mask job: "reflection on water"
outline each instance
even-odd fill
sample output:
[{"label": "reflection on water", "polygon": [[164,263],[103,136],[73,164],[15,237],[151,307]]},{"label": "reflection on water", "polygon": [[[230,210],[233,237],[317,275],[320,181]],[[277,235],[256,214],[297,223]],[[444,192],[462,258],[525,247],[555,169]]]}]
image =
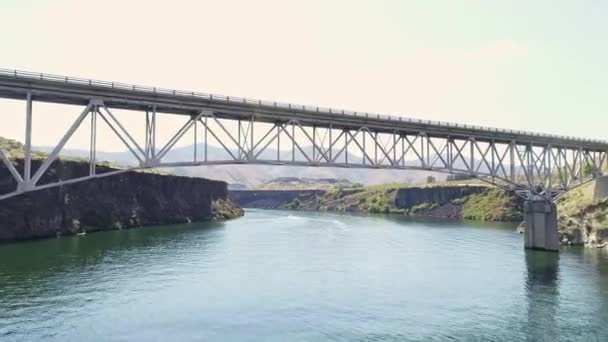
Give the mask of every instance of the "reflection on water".
[{"label": "reflection on water", "polygon": [[193,341],[206,340],[239,341],[253,340],[276,341],[318,340],[433,341],[456,340],[605,341],[608,337],[608,253],[600,249],[566,248],[559,253],[524,251],[522,237],[510,225],[372,216],[363,216],[254,210],[244,218],[224,223],[209,223],[108,232],[76,237],[0,245],[0,341],[167,340]]},{"label": "reflection on water", "polygon": [[559,299],[558,277],[559,273],[559,253],[531,250],[527,250],[525,253],[527,275],[525,285],[528,309],[527,322],[527,337],[529,341],[556,341],[559,337],[555,319],[558,311]]}]

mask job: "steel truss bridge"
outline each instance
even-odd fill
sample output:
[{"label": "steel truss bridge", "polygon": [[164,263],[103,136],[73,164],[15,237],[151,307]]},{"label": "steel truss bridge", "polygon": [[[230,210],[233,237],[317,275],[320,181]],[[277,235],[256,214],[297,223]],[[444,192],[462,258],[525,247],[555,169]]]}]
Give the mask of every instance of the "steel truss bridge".
[{"label": "steel truss bridge", "polygon": [[[0,98],[26,101],[25,126],[25,155],[22,169],[18,170],[8,153],[0,151],[0,158],[14,179],[16,185],[14,191],[0,195],[2,199],[33,191],[139,169],[186,166],[234,164],[253,164],[382,169],[421,170],[467,175],[515,192],[525,198],[540,197],[551,203],[564,193],[601,175],[608,165],[608,142],[553,135],[442,122],[434,122],[401,117],[282,103],[219,95],[174,90],[45,74],[0,69]],[[43,102],[81,106],[80,113],[45,160],[34,171],[32,167],[32,130],[34,102]],[[65,145],[85,120],[90,120],[90,169],[88,175],[41,184],[41,179],[58,159]],[[136,166],[104,173],[97,173],[96,145],[98,141],[107,137],[98,135],[100,123],[107,125],[138,162]],[[157,141],[158,115],[180,117],[186,122],[166,141]],[[144,141],[137,141],[132,131],[121,123],[119,111],[139,111],[145,135]],[[166,157],[185,136],[191,137],[194,145],[192,157],[167,163]],[[225,157],[212,157],[208,151],[210,145],[221,146]],[[0,136],[7,134],[0,127]]]}]

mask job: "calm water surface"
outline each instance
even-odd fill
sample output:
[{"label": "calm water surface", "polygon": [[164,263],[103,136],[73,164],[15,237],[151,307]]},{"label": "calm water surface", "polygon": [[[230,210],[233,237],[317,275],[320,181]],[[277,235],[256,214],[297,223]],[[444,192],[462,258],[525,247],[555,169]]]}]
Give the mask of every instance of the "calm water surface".
[{"label": "calm water surface", "polygon": [[225,223],[194,224],[109,232],[31,242],[0,245],[0,341],[199,341],[203,340],[240,341],[435,341],[455,340],[608,341],[608,257],[603,250],[567,248],[560,253],[524,252],[522,238],[512,227],[481,223],[440,222],[330,214],[249,210],[246,217]]}]

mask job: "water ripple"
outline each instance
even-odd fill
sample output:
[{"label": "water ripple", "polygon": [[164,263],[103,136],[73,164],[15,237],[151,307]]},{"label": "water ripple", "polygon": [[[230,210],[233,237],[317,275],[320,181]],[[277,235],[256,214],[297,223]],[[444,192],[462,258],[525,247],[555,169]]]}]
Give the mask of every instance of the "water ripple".
[{"label": "water ripple", "polygon": [[512,226],[330,214],[255,210],[247,213],[245,218],[225,223],[195,224],[110,232],[24,243],[0,245],[0,340],[30,341],[135,340],[309,341],[314,340],[338,341],[561,340],[606,340],[608,332],[608,254],[601,250],[567,249],[558,254],[523,251],[521,235],[515,233]]}]

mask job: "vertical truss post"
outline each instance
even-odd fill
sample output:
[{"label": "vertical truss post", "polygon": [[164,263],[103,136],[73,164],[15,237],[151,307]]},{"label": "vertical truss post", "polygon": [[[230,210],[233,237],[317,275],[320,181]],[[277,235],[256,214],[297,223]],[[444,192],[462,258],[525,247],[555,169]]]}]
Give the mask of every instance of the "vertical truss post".
[{"label": "vertical truss post", "polygon": [[207,162],[208,160],[208,125],[207,127],[208,121],[208,117],[209,116],[205,115],[204,120],[204,161]]},{"label": "vertical truss post", "polygon": [[94,106],[90,113],[91,117],[90,148],[89,153],[90,151],[89,162],[90,166],[89,175],[92,176],[96,174],[96,143],[97,123],[96,125],[97,119],[97,114],[99,110],[98,106]]},{"label": "vertical truss post", "polygon": [[378,131],[374,132],[374,163],[377,167],[378,166]]},{"label": "vertical truss post", "polygon": [[393,131],[393,144],[392,148],[393,150],[393,158],[392,165],[393,163],[393,166],[397,159],[396,158],[397,147],[396,149],[397,143],[397,132],[395,131]]},{"label": "vertical truss post", "polygon": [[316,154],[316,126],[313,125],[312,128],[312,156],[313,160],[316,164],[317,161]]},{"label": "vertical truss post", "polygon": [[451,174],[453,171],[453,166],[454,162],[453,155],[453,151],[454,139],[450,137],[448,137],[447,140],[447,154],[448,170]]},{"label": "vertical truss post", "polygon": [[584,183],[584,170],[583,155],[583,151],[581,147],[578,148],[579,164],[579,183],[582,184]]},{"label": "vertical truss post", "polygon": [[146,110],[146,120],[145,143],[145,160],[146,164],[156,160],[156,106],[152,106],[152,112]]},{"label": "vertical truss post", "polygon": [[23,179],[25,187],[29,187],[31,178],[31,151],[32,129],[32,113],[33,107],[32,94],[28,92],[27,96],[26,113],[25,139],[25,145],[24,168],[24,172]]},{"label": "vertical truss post", "polygon": [[[344,134],[345,152],[345,164],[348,164],[348,148],[349,142],[347,138],[347,134]],[[344,128],[345,132],[347,132],[348,129]],[[357,138],[352,138],[355,139]]]},{"label": "vertical truss post", "polygon": [[333,129],[331,122],[329,125],[329,159],[332,160],[333,160],[333,146],[332,131],[332,127]]},{"label": "vertical truss post", "polygon": [[404,134],[400,133],[401,145],[401,154],[402,152],[401,161],[401,167],[405,167],[405,160],[407,151],[405,146],[406,134]]},{"label": "vertical truss post", "polygon": [[548,180],[548,184],[547,189],[550,195],[552,196],[552,187],[553,183],[552,178],[552,167],[553,163],[552,158],[552,147],[551,145],[547,145],[548,158],[547,159],[547,166]]},{"label": "vertical truss post", "polygon": [[254,159],[254,151],[255,147],[254,140],[254,127],[255,119],[254,121],[254,116],[252,113],[250,120],[250,152],[248,158],[250,160]]},{"label": "vertical truss post", "polygon": [[420,154],[421,166],[422,168],[426,168],[427,167],[426,162],[425,152],[424,143],[424,133],[422,132],[417,133],[419,134],[418,136],[420,139]]},{"label": "vertical truss post", "polygon": [[470,150],[470,174],[471,176],[474,175],[475,171],[475,141],[473,137],[469,137],[468,141]]},{"label": "vertical truss post", "polygon": [[197,119],[194,123],[193,132],[194,130],[194,141],[193,162],[197,164],[198,158],[198,121]]},{"label": "vertical truss post", "polygon": [[242,158],[242,152],[240,147],[241,145],[241,134],[242,126],[241,121],[242,120],[238,119],[237,128],[238,134],[237,138],[237,142],[238,148],[237,147],[238,153],[237,155],[239,160],[243,159]]},{"label": "vertical truss post", "polygon": [[533,147],[532,143],[530,143],[526,146],[527,152],[527,168],[530,179],[529,182],[530,187],[532,190],[535,186],[534,182],[535,182],[534,168],[533,161]]},{"label": "vertical truss post", "polygon": [[511,150],[509,151],[510,157],[510,179],[513,184],[515,181],[515,166],[516,162],[515,157],[516,142],[515,141],[511,141],[508,148]]},{"label": "vertical truss post", "polygon": [[279,122],[280,123],[276,123],[275,126],[276,127],[278,132],[277,133],[277,161],[279,161],[281,160],[280,155],[280,142],[281,132],[283,129],[283,124]]},{"label": "vertical truss post", "polygon": [[365,131],[363,131],[362,145],[363,155],[364,153],[363,161],[363,165],[366,165],[367,159],[365,156],[366,154],[366,135],[369,134]]},{"label": "vertical truss post", "polygon": [[495,182],[496,170],[495,160],[497,151],[496,150],[496,146],[495,141],[493,138],[491,142],[490,141],[491,151],[491,170],[492,182]]}]

